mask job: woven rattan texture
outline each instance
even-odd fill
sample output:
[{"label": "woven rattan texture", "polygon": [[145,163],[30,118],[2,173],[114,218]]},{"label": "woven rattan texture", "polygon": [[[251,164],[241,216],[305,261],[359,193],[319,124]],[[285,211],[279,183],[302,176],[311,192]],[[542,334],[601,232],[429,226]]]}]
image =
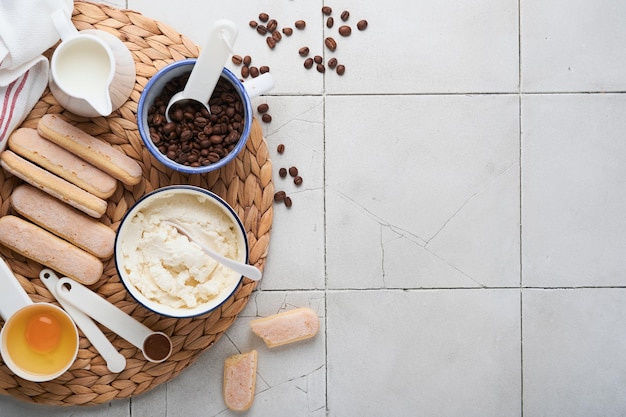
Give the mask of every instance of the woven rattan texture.
[{"label": "woven rattan texture", "polygon": [[[263,269],[268,250],[273,213],[273,196],[272,169],[267,147],[259,123],[255,120],[245,149],[237,159],[220,170],[206,175],[188,176],[167,169],[153,160],[141,141],[136,124],[136,112],[140,95],[149,78],[158,70],[172,61],[197,56],[199,50],[195,44],[169,27],[136,12],[76,1],[72,20],[79,30],[96,28],[107,31],[120,38],[131,51],[136,62],[137,80],[135,88],[126,104],[107,118],[85,119],[64,111],[47,90],[24,122],[24,127],[34,127],[45,113],[58,113],[91,134],[113,143],[143,166],[143,181],[134,187],[125,187],[120,183],[116,192],[108,201],[108,209],[101,221],[114,229],[134,202],[146,193],[163,186],[174,184],[190,184],[211,190],[225,199],[236,211],[246,227],[250,245],[250,263]],[[162,331],[171,336],[174,347],[173,355],[164,363],[156,364],[146,361],[140,351],[128,342],[103,328],[111,342],[127,359],[126,370],[113,375],[87,339],[81,336],[78,358],[68,372],[51,382],[33,383],[14,376],[0,360],[0,392],[30,402],[53,405],[98,404],[141,394],[173,378],[195,361],[199,354],[213,345],[245,306],[256,283],[246,279],[231,298],[214,312],[197,318],[176,319],[155,315],[137,304],[125,290],[116,273],[113,259],[105,263],[104,277],[90,288],[155,331]],[[41,266],[0,246],[0,255],[4,257],[33,301],[56,302],[38,277]],[[10,193],[22,181],[0,170],[0,215],[10,214]]]}]

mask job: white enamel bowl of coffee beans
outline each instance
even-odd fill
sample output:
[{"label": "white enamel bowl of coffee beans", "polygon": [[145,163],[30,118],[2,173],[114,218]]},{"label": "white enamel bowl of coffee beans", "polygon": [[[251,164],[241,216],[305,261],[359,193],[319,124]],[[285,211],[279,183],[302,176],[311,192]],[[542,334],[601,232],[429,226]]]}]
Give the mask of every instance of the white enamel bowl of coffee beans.
[{"label": "white enamel bowl of coffee beans", "polygon": [[174,185],[161,188],[147,194],[135,203],[122,220],[117,232],[115,244],[115,261],[118,274],[126,289],[138,303],[157,314],[179,318],[203,315],[217,308],[234,293],[243,279],[242,275],[221,264],[203,252],[199,244],[193,243],[168,221],[174,220],[190,231],[194,239],[211,248],[223,256],[242,263],[248,263],[248,240],[243,224],[231,206],[218,196],[203,188],[185,185]]},{"label": "white enamel bowl of coffee beans", "polygon": [[[175,93],[183,90],[189,74],[197,60],[192,58],[174,62],[158,71],[147,84],[140,97],[137,117],[139,133],[145,145],[156,160],[171,169],[188,174],[200,174],[219,169],[230,162],[243,150],[250,133],[252,119],[251,94],[230,70],[225,67],[209,102],[210,112],[199,103],[188,103],[171,109],[170,114],[172,121],[168,122],[165,113],[169,100]],[[257,96],[273,87],[273,80],[266,87],[258,90]]]}]

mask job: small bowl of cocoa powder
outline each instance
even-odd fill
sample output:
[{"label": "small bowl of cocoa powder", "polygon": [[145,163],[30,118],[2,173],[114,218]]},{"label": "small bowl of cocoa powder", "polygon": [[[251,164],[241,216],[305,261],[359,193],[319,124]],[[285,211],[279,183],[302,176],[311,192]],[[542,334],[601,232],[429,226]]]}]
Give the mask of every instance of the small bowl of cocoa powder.
[{"label": "small bowl of cocoa powder", "polygon": [[209,102],[210,112],[198,103],[188,102],[172,108],[170,112],[171,122],[166,119],[165,111],[171,97],[178,92],[183,90],[196,60],[192,58],[174,62],[158,71],[148,82],[139,99],[137,117],[139,132],[144,144],[157,161],[169,168],[187,174],[200,174],[219,169],[233,160],[244,147],[249,136],[252,120],[252,109],[249,96],[240,80],[229,70],[225,67]]}]

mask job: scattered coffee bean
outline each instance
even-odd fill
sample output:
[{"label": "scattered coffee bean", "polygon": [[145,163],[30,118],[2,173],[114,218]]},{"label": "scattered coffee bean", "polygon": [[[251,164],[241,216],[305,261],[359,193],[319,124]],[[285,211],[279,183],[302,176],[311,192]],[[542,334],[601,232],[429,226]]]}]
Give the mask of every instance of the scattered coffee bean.
[{"label": "scattered coffee bean", "polygon": [[290,175],[290,176],[295,177],[298,175],[298,171],[297,167],[293,166],[289,168],[288,171]]},{"label": "scattered coffee bean", "polygon": [[250,77],[251,75],[254,79],[255,78],[259,76],[259,69],[257,67],[253,66],[252,66],[249,68],[250,72]]},{"label": "scattered coffee bean", "polygon": [[296,186],[300,186],[303,182],[303,178],[299,175],[295,177],[293,181]]},{"label": "scattered coffee bean", "polygon": [[306,26],[306,22],[303,20],[297,20],[294,25],[297,29],[301,30],[305,28]]},{"label": "scattered coffee bean", "polygon": [[287,208],[291,208],[292,206],[292,201],[290,197],[288,196],[284,198],[284,203]]},{"label": "scattered coffee bean", "polygon": [[332,8],[328,6],[323,6],[321,10],[324,15],[329,16],[332,12]]},{"label": "scattered coffee bean", "polygon": [[284,191],[279,191],[274,194],[274,201],[278,202],[282,202],[286,197],[286,192]]},{"label": "scattered coffee bean", "polygon": [[280,32],[279,31],[276,31],[272,32],[272,38],[278,43],[282,38],[282,36]]},{"label": "scattered coffee bean", "polygon": [[324,73],[325,71],[325,66],[322,64],[316,64],[316,68],[319,73]]},{"label": "scattered coffee bean", "polygon": [[334,20],[333,17],[328,17],[326,22],[326,26],[329,28],[332,28],[334,24]]},{"label": "scattered coffee bean", "polygon": [[279,154],[283,154],[285,149],[285,145],[283,144],[279,144],[277,147],[277,151]]},{"label": "scattered coffee bean", "polygon": [[358,30],[362,31],[366,29],[368,25],[368,24],[367,20],[360,20],[357,24],[357,26]]},{"label": "scattered coffee bean", "polygon": [[313,58],[308,57],[304,62],[304,67],[307,69],[311,69],[314,63]]},{"label": "scattered coffee bean", "polygon": [[263,103],[257,106],[257,111],[260,113],[265,113],[269,110],[269,106],[267,103]]},{"label": "scattered coffee bean", "polygon": [[342,75],[344,75],[345,71],[345,66],[340,64],[336,68],[336,73],[341,76]]},{"label": "scattered coffee bean", "polygon": [[243,57],[243,64],[247,66],[249,66],[250,65],[252,60],[251,56],[247,55]]},{"label": "scattered coffee bean", "polygon": [[308,56],[309,52],[310,51],[308,47],[304,46],[305,47],[301,47],[298,52],[300,56],[304,57]]},{"label": "scattered coffee bean", "polygon": [[252,28],[256,28],[258,26],[258,22],[257,22],[254,20],[250,20],[249,25]]},{"label": "scattered coffee bean", "polygon": [[262,115],[262,121],[266,123],[270,123],[272,120],[272,118],[270,114],[265,113],[265,114]]},{"label": "scattered coffee bean", "polygon": [[269,18],[269,15],[266,13],[260,13],[258,17],[261,22],[267,22]]},{"label": "scattered coffee bean", "polygon": [[266,27],[269,32],[273,32],[277,29],[278,25],[278,22],[274,19],[272,19],[268,21]]},{"label": "scattered coffee bean", "polygon": [[257,32],[262,35],[268,34],[267,33],[267,28],[263,25],[258,25],[256,28]]},{"label": "scattered coffee bean", "polygon": [[279,175],[281,178],[285,178],[287,175],[287,169],[283,167],[279,169]]},{"label": "scattered coffee bean", "polygon": [[291,36],[293,33],[293,29],[289,27],[286,27],[282,29],[283,34],[287,36]]},{"label": "scattered coffee bean", "polygon": [[173,79],[165,85],[159,96],[155,98],[154,104],[148,111],[148,123],[151,139],[160,152],[176,162],[183,165],[197,167],[209,165],[218,161],[224,157],[234,149],[242,134],[244,125],[244,106],[234,86],[224,78],[220,78],[209,101],[211,113],[201,106],[188,103],[173,105],[173,122],[165,122],[165,108],[171,97],[176,93],[183,90],[189,76],[188,72]]},{"label": "scattered coffee bean", "polygon": [[323,62],[323,58],[321,56],[317,55],[315,56],[314,57],[314,62],[317,64],[321,64]]},{"label": "scattered coffee bean", "polygon": [[340,16],[342,21],[344,21],[344,22],[348,20],[350,15],[349,11],[346,10],[342,12]]},{"label": "scattered coffee bean", "polygon": [[345,37],[350,36],[351,32],[351,27],[347,25],[343,25],[339,27],[338,31],[340,35]]},{"label": "scattered coffee bean", "polygon": [[270,70],[269,66],[260,66],[259,69],[260,73],[263,74],[269,72],[270,72]]},{"label": "scattered coffee bean", "polygon": [[241,75],[244,79],[248,78],[250,74],[249,71],[249,67],[247,66],[243,66],[241,70]]},{"label": "scattered coffee bean", "polygon": [[243,58],[239,55],[233,55],[231,59],[233,63],[234,64],[238,66],[242,64],[243,60]]},{"label": "scattered coffee bean", "polygon": [[270,49],[274,49],[276,45],[276,41],[272,36],[268,36],[266,39],[266,42],[268,46]]},{"label": "scattered coffee bean", "polygon": [[332,51],[335,51],[337,47],[337,44],[333,37],[327,37],[324,42],[327,48]]},{"label": "scattered coffee bean", "polygon": [[327,62],[327,66],[331,69],[335,69],[335,66],[336,68],[338,62],[336,58],[334,57]]}]

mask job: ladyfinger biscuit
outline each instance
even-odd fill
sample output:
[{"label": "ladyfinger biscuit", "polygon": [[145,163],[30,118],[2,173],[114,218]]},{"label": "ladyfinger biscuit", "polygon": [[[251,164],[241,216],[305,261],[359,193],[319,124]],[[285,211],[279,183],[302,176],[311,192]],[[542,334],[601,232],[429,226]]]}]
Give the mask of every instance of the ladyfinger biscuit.
[{"label": "ladyfinger biscuit", "polygon": [[104,259],[108,258],[113,254],[115,237],[115,232],[110,228],[42,191],[27,184],[22,184],[14,189],[11,196],[11,205],[15,211],[32,222],[99,258]]},{"label": "ladyfinger biscuit", "polygon": [[114,193],[117,185],[116,179],[65,149],[40,136],[36,129],[26,128],[19,128],[9,137],[8,144],[9,148],[17,154],[30,161],[102,199],[106,199]]},{"label": "ladyfinger biscuit", "polygon": [[312,309],[304,307],[291,310],[265,317],[253,320],[250,323],[251,328],[254,333],[262,338],[268,347],[271,348],[307,339],[316,335],[319,329],[319,320],[315,312]]},{"label": "ladyfinger biscuit", "polygon": [[99,280],[103,273],[103,264],[99,259],[68,242],[56,236],[42,228],[16,216],[8,215],[0,218],[0,243],[25,257],[35,261],[86,285],[92,284]]},{"label": "ladyfinger biscuit", "polygon": [[21,157],[9,150],[5,150],[0,155],[0,165],[8,172],[18,177],[32,185],[78,209],[95,218],[99,218],[106,212],[107,202],[63,179]]},{"label": "ladyfinger biscuit", "polygon": [[138,163],[108,143],[92,136],[62,119],[58,115],[48,114],[42,117],[38,124],[39,134],[71,152],[128,185],[134,185],[140,182],[142,175],[142,169]]},{"label": "ladyfinger biscuit", "polygon": [[252,350],[251,352],[230,356],[225,360],[224,373],[223,392],[225,404],[231,409],[237,411],[244,411],[250,408],[254,399],[256,381],[257,361],[257,350]]}]

